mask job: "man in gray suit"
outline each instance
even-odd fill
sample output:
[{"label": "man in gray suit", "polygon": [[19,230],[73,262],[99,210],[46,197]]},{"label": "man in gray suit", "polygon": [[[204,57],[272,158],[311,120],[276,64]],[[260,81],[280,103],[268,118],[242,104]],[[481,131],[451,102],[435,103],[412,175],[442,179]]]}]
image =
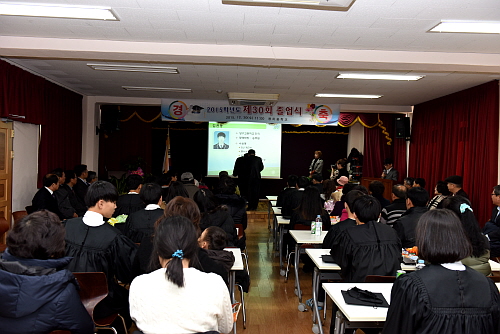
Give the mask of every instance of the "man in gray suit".
[{"label": "man in gray suit", "polygon": [[384,161],[384,169],[381,178],[385,179],[389,179],[394,181],[398,181],[399,175],[398,171],[393,168],[393,159],[391,158],[386,158]]}]

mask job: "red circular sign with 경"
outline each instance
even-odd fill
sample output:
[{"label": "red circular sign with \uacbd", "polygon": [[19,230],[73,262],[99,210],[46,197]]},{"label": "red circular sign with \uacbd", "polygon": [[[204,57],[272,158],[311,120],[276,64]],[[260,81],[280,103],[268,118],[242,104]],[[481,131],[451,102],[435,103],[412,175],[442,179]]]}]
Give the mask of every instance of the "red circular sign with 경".
[{"label": "red circular sign with \uacbd", "polygon": [[325,124],[330,123],[332,120],[332,116],[333,112],[332,112],[331,108],[325,105],[320,105],[315,108],[314,113],[314,117],[318,123]]},{"label": "red circular sign with \uacbd", "polygon": [[174,101],[170,104],[168,109],[169,117],[173,119],[182,119],[186,116],[188,112],[188,108],[186,104],[184,102],[176,100],[177,101]]}]

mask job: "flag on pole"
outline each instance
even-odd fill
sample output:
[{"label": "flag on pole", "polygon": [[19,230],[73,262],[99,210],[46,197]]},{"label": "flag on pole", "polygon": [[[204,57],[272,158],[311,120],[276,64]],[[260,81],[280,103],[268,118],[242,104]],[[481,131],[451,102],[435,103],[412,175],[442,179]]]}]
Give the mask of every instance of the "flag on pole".
[{"label": "flag on pole", "polygon": [[165,152],[163,166],[163,173],[166,173],[170,168],[170,163],[171,155],[170,148],[170,144],[169,127],[168,129],[166,143],[166,147]]}]

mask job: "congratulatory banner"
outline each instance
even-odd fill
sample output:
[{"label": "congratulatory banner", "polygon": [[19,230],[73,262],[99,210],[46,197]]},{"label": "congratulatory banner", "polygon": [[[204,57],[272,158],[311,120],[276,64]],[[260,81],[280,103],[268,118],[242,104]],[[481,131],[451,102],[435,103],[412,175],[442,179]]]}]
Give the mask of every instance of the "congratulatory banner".
[{"label": "congratulatory banner", "polygon": [[225,122],[248,122],[269,123],[292,124],[315,125],[337,125],[340,112],[340,104],[327,105],[278,102],[273,106],[230,106],[228,100],[174,100],[162,99],[161,110],[163,121]]}]

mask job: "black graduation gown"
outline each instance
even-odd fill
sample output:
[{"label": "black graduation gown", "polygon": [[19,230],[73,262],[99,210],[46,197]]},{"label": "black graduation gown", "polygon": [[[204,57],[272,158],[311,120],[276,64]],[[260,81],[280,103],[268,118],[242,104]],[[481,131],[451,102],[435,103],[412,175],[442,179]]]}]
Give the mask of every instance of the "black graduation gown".
[{"label": "black graduation gown", "polygon": [[395,276],[400,267],[402,259],[401,250],[401,243],[396,233],[393,228],[381,223],[372,221],[365,224],[357,225],[347,229],[338,236],[334,242],[332,247],[331,254],[334,260],[341,268],[341,274],[346,282],[364,282],[367,275],[372,275]]},{"label": "black graduation gown", "polygon": [[141,199],[139,194],[127,194],[121,195],[118,199],[116,203],[117,207],[112,217],[116,217],[123,214],[129,215],[140,210],[145,208],[145,205]]},{"label": "black graduation gown", "polygon": [[[132,271],[132,264],[138,247],[129,239],[112,226],[107,223],[96,227],[91,227],[83,223],[83,218],[79,217],[67,220],[65,224],[66,230],[66,255],[74,258],[66,268],[73,272],[105,272],[108,283],[108,296],[105,303],[106,310],[117,311],[124,316],[124,312],[128,312],[128,290],[125,289],[116,282],[115,277],[123,283],[129,283],[133,280]],[[109,312],[103,311],[102,316]]]},{"label": "black graduation gown", "polygon": [[477,333],[499,333],[500,317],[500,295],[493,281],[469,267],[464,271],[449,270],[439,265],[429,265],[421,270],[403,275],[398,278],[392,288],[390,305],[383,333],[385,334],[414,333],[464,334]]},{"label": "black graduation gown", "polygon": [[148,210],[142,209],[129,215],[125,223],[125,230],[124,234],[129,238],[135,243],[140,243],[144,237],[148,237],[153,234],[155,222],[163,215],[163,209],[159,208],[153,210]]},{"label": "black graduation gown", "polygon": [[333,245],[334,241],[342,232],[348,228],[355,226],[356,226],[356,222],[354,219],[348,218],[342,221],[341,221],[336,224],[332,225],[328,232],[323,241],[322,248],[325,249],[331,249]]}]

